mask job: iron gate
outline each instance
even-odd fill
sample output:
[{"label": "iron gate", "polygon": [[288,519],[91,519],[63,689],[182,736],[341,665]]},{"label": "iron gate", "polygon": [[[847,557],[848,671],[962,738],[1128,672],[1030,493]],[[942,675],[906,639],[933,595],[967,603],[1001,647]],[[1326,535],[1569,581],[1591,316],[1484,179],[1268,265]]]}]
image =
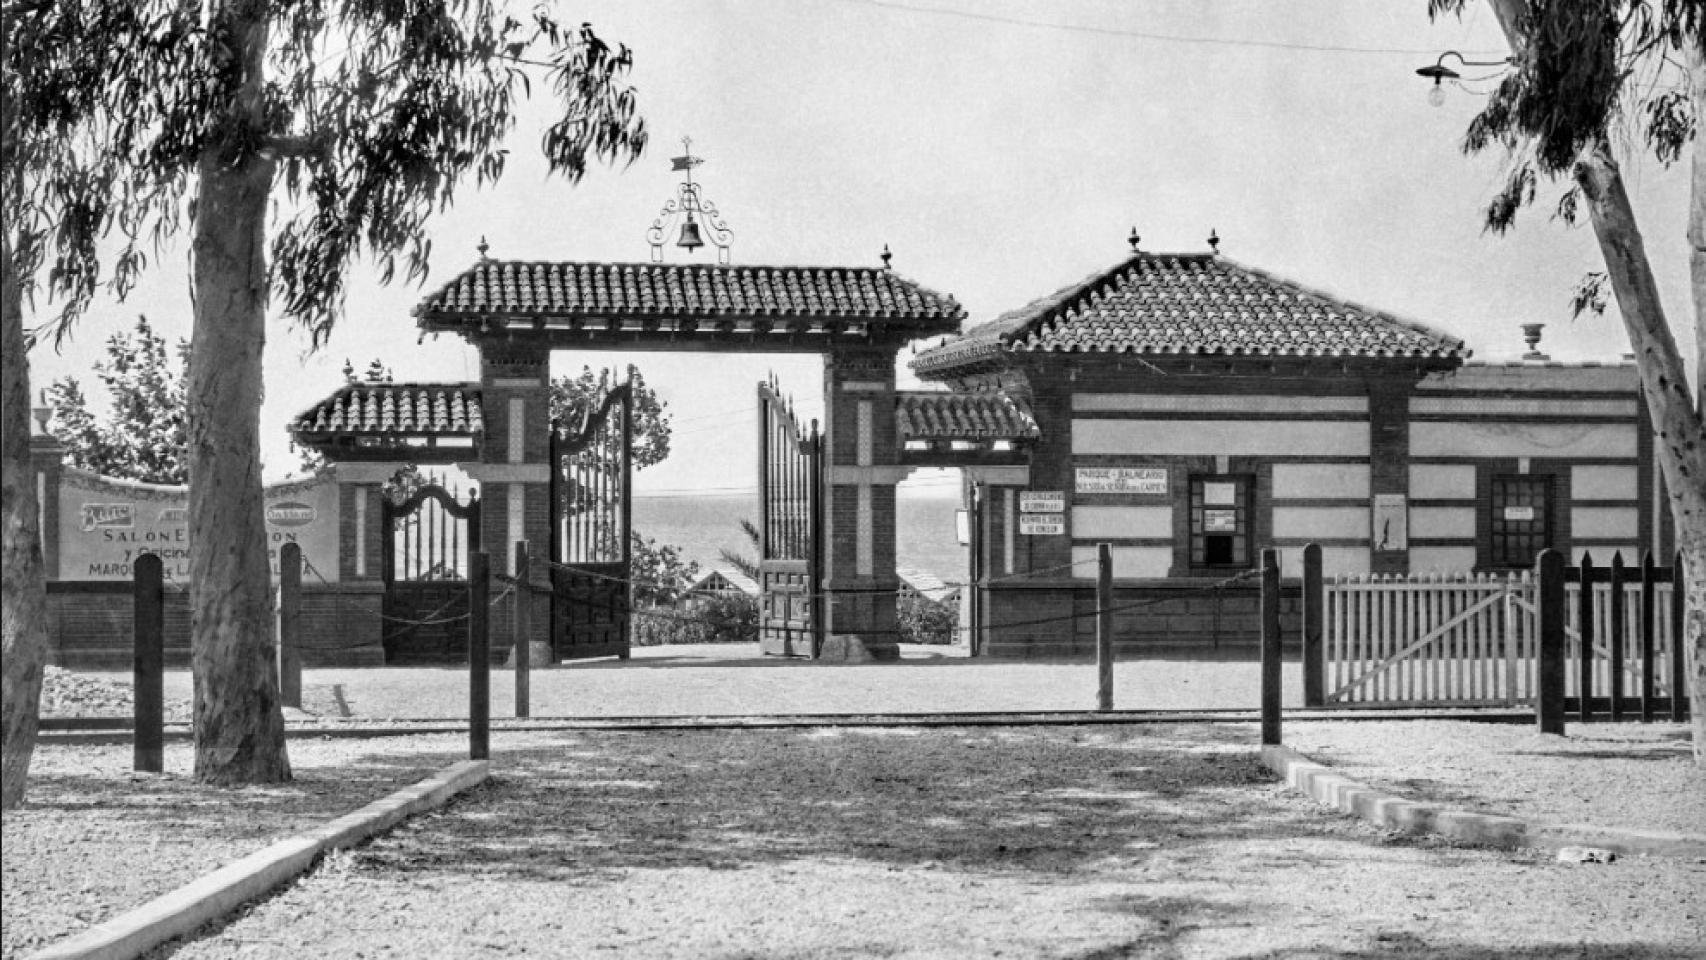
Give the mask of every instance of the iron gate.
[{"label": "iron gate", "polygon": [[758,385],[760,461],[760,641],[763,654],[816,657],[821,645],[822,612],[818,599],[822,582],[821,557],[822,527],[822,438],[815,420],[807,431],[801,429],[789,404],[780,396],[774,378]]},{"label": "iron gate", "polygon": [[467,658],[469,595],[468,585],[469,557],[479,546],[481,509],[477,493],[471,493],[467,504],[458,503],[456,494],[435,482],[421,486],[399,504],[384,496],[381,513],[383,535],[382,578],[386,584],[381,607],[385,620],[383,643],[386,664],[459,662]]},{"label": "iron gate", "polygon": [[631,542],[633,393],[630,383],[623,383],[587,409],[577,427],[567,430],[561,422],[554,422],[551,436],[552,574],[553,591],[551,641],[555,661],[629,655],[630,567]]}]

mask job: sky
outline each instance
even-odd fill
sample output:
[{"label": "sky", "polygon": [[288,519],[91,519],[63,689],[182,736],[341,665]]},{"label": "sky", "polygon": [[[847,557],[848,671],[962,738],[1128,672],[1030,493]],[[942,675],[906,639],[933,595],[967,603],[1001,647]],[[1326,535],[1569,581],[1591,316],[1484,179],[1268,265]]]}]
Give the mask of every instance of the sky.
[{"label": "sky", "polygon": [[[567,5],[563,19],[589,21],[605,40],[632,48],[639,107],[652,135],[645,157],[625,168],[595,167],[578,186],[547,178],[535,146],[548,111],[533,108],[512,136],[510,170],[496,188],[465,188],[455,207],[432,222],[433,260],[425,286],[384,285],[363,265],[348,278],[347,313],[319,353],[282,317],[270,324],[262,430],[266,476],[279,479],[295,467],[283,424],[340,385],[342,364],[380,358],[404,381],[476,380],[477,353],[454,337],[419,340],[410,307],[476,261],[482,236],[498,259],[647,261],[645,231],[680,179],[669,163],[691,135],[699,183],[733,230],[732,263],[877,266],[885,243],[898,273],[958,299],[974,324],[1119,263],[1135,226],[1147,251],[1205,252],[1211,228],[1227,257],[1444,330],[1467,341],[1477,360],[1512,360],[1524,350],[1519,323],[1547,323],[1542,349],[1558,361],[1616,361],[1628,346],[1614,307],[1604,318],[1570,318],[1569,293],[1584,273],[1602,268],[1591,231],[1551,220],[1555,186],[1502,238],[1482,231],[1482,210],[1501,180],[1502,157],[1461,155],[1462,135],[1491,82],[1452,85],[1437,109],[1415,69],[1454,49],[1472,60],[1499,60],[1507,51],[1489,8],[1472,3],[1463,19],[1429,23],[1425,1],[1293,0],[656,0]],[[672,458],[636,477],[637,492],[671,496],[731,495],[754,486],[755,384],[773,370],[810,416],[821,409],[822,361],[818,356],[556,353],[554,372],[637,361],[676,417]],[[156,257],[154,270],[125,303],[97,303],[61,352],[32,352],[32,381],[89,376],[106,337],[144,313],[167,338],[190,335],[188,266],[182,244]],[[1683,356],[1694,357],[1685,239],[1687,170],[1629,158],[1625,171]],[[916,477],[918,492],[953,490],[953,476]],[[670,246],[670,262],[711,262],[710,247],[691,257]]]}]

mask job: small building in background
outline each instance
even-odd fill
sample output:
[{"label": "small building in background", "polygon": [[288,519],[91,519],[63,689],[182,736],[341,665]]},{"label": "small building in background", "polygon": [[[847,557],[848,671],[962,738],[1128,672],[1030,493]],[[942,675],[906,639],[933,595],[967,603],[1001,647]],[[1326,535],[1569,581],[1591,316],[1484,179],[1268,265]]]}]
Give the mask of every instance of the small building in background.
[{"label": "small building in background", "polygon": [[684,594],[683,605],[691,609],[714,597],[731,596],[742,596],[756,598],[758,594],[758,586],[752,579],[733,569],[712,569],[693,583]]},{"label": "small building in background", "polygon": [[994,655],[1045,656],[1087,652],[1092,646],[1097,544],[1111,544],[1121,646],[1229,649],[1254,645],[1257,598],[1250,574],[1265,546],[1280,550],[1284,575],[1296,578],[1304,545],[1321,544],[1326,574],[1401,574],[1426,571],[1510,571],[1531,567],[1538,550],[1553,547],[1575,562],[1587,550],[1602,564],[1617,550],[1631,563],[1643,549],[1666,557],[1673,541],[1653,452],[1652,433],[1632,362],[1561,364],[1537,352],[1538,326],[1529,325],[1529,355],[1514,364],[1476,364],[1465,342],[1432,328],[1209,253],[1135,253],[1116,265],[919,353],[912,367],[960,395],[994,395],[1027,410],[1037,426],[1023,465],[965,471],[980,587],[977,647]]}]

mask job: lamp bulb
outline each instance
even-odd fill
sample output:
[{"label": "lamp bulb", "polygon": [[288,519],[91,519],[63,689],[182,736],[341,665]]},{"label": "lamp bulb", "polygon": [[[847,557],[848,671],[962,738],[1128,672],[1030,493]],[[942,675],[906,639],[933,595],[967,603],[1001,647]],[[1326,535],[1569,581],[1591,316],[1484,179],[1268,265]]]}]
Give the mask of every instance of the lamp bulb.
[{"label": "lamp bulb", "polygon": [[1446,94],[1442,86],[1436,81],[1427,96],[1427,101],[1430,106],[1437,108],[1442,107],[1446,100]]}]

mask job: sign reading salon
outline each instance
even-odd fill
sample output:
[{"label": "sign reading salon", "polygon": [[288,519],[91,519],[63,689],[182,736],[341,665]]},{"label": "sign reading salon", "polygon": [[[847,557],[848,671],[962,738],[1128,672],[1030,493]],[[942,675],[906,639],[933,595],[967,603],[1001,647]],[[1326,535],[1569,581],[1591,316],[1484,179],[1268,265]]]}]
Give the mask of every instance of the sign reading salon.
[{"label": "sign reading salon", "polygon": [[[131,580],[134,560],[145,552],[160,555],[167,578],[181,582],[190,579],[187,492],[183,487],[114,481],[81,471],[66,470],[60,488],[58,580]],[[265,525],[272,572],[277,577],[279,549],[286,543],[297,542],[306,560],[329,582],[338,579],[338,503],[336,482],[327,479],[274,486],[265,491]]]}]

